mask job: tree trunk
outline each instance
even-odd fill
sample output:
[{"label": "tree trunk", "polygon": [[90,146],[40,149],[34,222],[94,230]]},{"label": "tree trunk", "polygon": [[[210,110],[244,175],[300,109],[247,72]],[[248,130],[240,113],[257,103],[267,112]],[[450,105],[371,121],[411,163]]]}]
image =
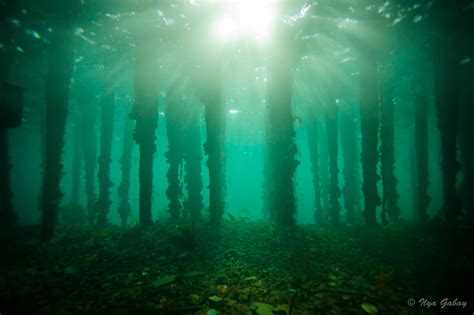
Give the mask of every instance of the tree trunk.
[{"label": "tree trunk", "polygon": [[468,18],[462,2],[454,1],[442,1],[434,4],[432,13],[439,35],[435,40],[432,50],[433,56],[434,86],[435,102],[438,120],[438,127],[441,137],[441,164],[443,187],[443,202],[442,211],[449,224],[454,225],[457,217],[461,214],[461,204],[456,191],[457,174],[460,170],[461,166],[457,159],[457,144],[459,113],[460,87],[461,85],[459,63],[461,49],[471,36],[470,31],[468,39],[463,37],[465,31],[463,23]]},{"label": "tree trunk", "polygon": [[290,37],[285,35],[283,29],[280,33],[282,37],[278,39],[274,48],[273,46],[274,55],[270,57],[270,64],[268,70],[269,75],[268,80],[268,104],[269,108],[268,117],[269,128],[268,141],[269,158],[271,177],[270,185],[274,187],[270,192],[271,204],[275,209],[275,219],[277,224],[285,226],[295,226],[296,201],[294,190],[294,177],[296,169],[299,163],[296,159],[297,148],[294,141],[295,133],[292,114],[291,103],[291,90],[292,86],[291,63],[291,55],[288,50],[284,45],[288,45]]},{"label": "tree trunk", "polygon": [[391,77],[389,73],[390,69],[385,69],[384,74],[384,80],[381,80],[382,90],[383,91],[381,99],[381,127],[380,131],[381,147],[381,169],[383,193],[382,210],[382,223],[387,224],[387,216],[390,221],[397,221],[400,217],[400,209],[397,204],[399,196],[396,188],[397,184],[397,180],[395,176],[395,165],[394,142],[394,106],[393,102]]},{"label": "tree trunk", "polygon": [[131,164],[133,148],[133,136],[134,122],[130,119],[128,111],[124,120],[123,145],[123,150],[120,162],[122,174],[121,183],[118,190],[120,201],[118,208],[118,212],[121,219],[121,223],[122,227],[126,227],[128,218],[131,214],[131,207],[129,201],[130,179],[131,168]]},{"label": "tree trunk", "polygon": [[13,225],[16,221],[16,214],[14,213],[12,201],[13,194],[11,189],[11,185],[10,172],[11,166],[9,152],[8,132],[6,128],[0,127],[0,226],[7,227]]},{"label": "tree trunk", "polygon": [[373,226],[377,224],[376,215],[376,209],[380,202],[380,198],[377,189],[377,183],[380,178],[377,173],[377,166],[379,158],[378,147],[379,117],[378,68],[377,59],[374,53],[367,49],[360,56],[360,108],[362,143],[362,149],[361,156],[363,180],[362,187],[364,198],[365,209],[363,214],[365,221],[368,226]]},{"label": "tree trunk", "polygon": [[200,218],[202,209],[204,205],[203,202],[202,191],[203,187],[201,171],[201,167],[202,155],[201,151],[200,120],[199,112],[197,112],[192,114],[191,121],[185,132],[185,138],[187,141],[185,148],[184,163],[185,161],[185,182],[188,195],[184,203],[184,207],[189,213],[192,220],[194,221]]},{"label": "tree trunk", "polygon": [[443,180],[443,195],[444,199],[443,210],[445,215],[449,222],[453,223],[461,211],[460,202],[457,196],[456,187],[456,180],[457,174],[460,169],[460,165],[456,158],[457,150],[458,121],[459,101],[459,88],[457,62],[450,56],[446,54],[435,63],[435,97],[438,119],[438,126],[441,136],[441,150],[442,160],[441,165]]},{"label": "tree trunk", "polygon": [[421,222],[426,222],[428,219],[427,209],[431,199],[428,193],[429,182],[428,161],[428,105],[427,92],[424,86],[418,93],[415,100],[415,145],[417,178],[416,195],[416,203],[417,219]]},{"label": "tree trunk", "polygon": [[468,219],[471,225],[474,225],[474,196],[472,193],[472,187],[474,187],[474,147],[472,143],[474,136],[473,120],[474,114],[474,68],[472,61],[467,65],[465,65],[463,76],[463,82],[466,82],[462,99],[462,103],[460,115],[460,144],[461,158],[464,172],[463,191],[463,207],[467,213]]},{"label": "tree trunk", "polygon": [[210,221],[212,225],[219,226],[221,222],[225,207],[224,194],[224,179],[223,166],[224,162],[223,141],[225,132],[224,127],[223,106],[221,98],[221,64],[217,62],[210,69],[211,82],[209,82],[209,90],[205,100],[205,117],[207,128],[207,139],[204,145],[204,151],[208,158],[206,164],[209,170],[209,203]]},{"label": "tree trunk", "polygon": [[315,211],[314,216],[315,224],[321,225],[322,221],[321,191],[320,181],[319,166],[319,147],[318,121],[315,117],[311,116],[310,120],[308,123],[308,143],[310,154],[311,166],[313,181],[313,188],[315,197],[314,206]]},{"label": "tree trunk", "polygon": [[140,159],[139,162],[139,183],[140,187],[139,196],[139,218],[141,224],[146,226],[152,224],[152,201],[153,179],[153,158],[156,150],[155,141],[155,132],[158,124],[159,92],[157,86],[157,76],[158,66],[155,53],[156,51],[155,39],[149,36],[142,34],[137,40],[136,49],[135,82],[135,101],[133,114],[136,119],[135,140],[139,146]]},{"label": "tree trunk", "polygon": [[346,222],[350,224],[355,224],[355,213],[360,210],[360,204],[359,200],[360,196],[360,187],[358,161],[357,133],[355,116],[351,109],[346,111],[342,111],[340,116],[341,122],[341,144],[343,156],[343,165],[344,163],[343,173],[345,185],[342,191],[344,198],[344,203],[346,210]]},{"label": "tree trunk", "polygon": [[168,180],[168,187],[166,191],[166,195],[169,201],[168,206],[168,210],[171,220],[176,221],[180,218],[183,206],[182,205],[181,200],[183,193],[181,190],[180,179],[180,172],[184,157],[184,145],[183,114],[183,101],[182,94],[175,89],[170,89],[167,94],[166,115],[166,126],[168,141],[168,150],[165,154],[169,168],[166,175]]},{"label": "tree trunk", "polygon": [[338,183],[338,172],[339,174],[338,165],[338,113],[336,101],[332,98],[329,98],[326,107],[326,125],[328,146],[329,160],[329,216],[332,225],[338,225],[340,217],[340,206],[339,199],[341,194]]},{"label": "tree trunk", "polygon": [[72,168],[72,174],[71,197],[71,207],[77,210],[79,205],[78,203],[79,197],[81,169],[81,164],[82,160],[81,153],[81,132],[79,114],[75,112],[73,123],[73,145]]},{"label": "tree trunk", "polygon": [[84,161],[85,186],[85,190],[87,202],[87,213],[88,223],[91,225],[95,224],[97,214],[95,210],[96,195],[95,192],[95,177],[97,158],[97,150],[96,145],[97,145],[95,125],[96,125],[97,113],[96,105],[93,101],[93,97],[92,92],[87,99],[85,97],[81,102],[81,143]]},{"label": "tree trunk", "polygon": [[42,184],[41,205],[42,214],[41,218],[42,232],[42,240],[49,240],[52,238],[57,220],[58,211],[58,207],[63,195],[60,189],[60,184],[63,168],[63,164],[61,160],[64,144],[64,139],[65,129],[68,112],[68,101],[70,89],[70,83],[74,68],[74,31],[72,25],[65,25],[62,27],[55,27],[53,33],[50,53],[49,68],[46,86],[46,130],[44,171]]},{"label": "tree trunk", "polygon": [[98,161],[99,170],[98,171],[99,195],[96,203],[97,221],[97,226],[104,226],[108,224],[108,214],[112,202],[110,198],[110,188],[114,185],[110,179],[110,171],[111,155],[113,136],[113,130],[115,106],[115,92],[108,86],[109,82],[106,82],[105,85],[103,98],[101,106],[101,125],[100,148],[100,155]]},{"label": "tree trunk", "polygon": [[[16,221],[16,215],[14,212],[12,201],[13,195],[11,185],[10,171],[11,167],[9,151],[8,132],[7,128],[4,126],[0,126],[0,227],[7,227],[13,225]],[[9,79],[9,74],[11,57],[8,51],[10,42],[10,28],[6,20],[11,4],[8,2],[3,5],[0,15],[1,31],[0,39],[5,46],[0,52],[0,84]]]}]

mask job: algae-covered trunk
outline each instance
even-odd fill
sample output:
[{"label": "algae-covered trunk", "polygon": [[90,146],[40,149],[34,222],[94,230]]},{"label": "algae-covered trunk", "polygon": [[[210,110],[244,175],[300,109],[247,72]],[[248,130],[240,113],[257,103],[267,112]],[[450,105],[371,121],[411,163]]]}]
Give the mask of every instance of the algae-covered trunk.
[{"label": "algae-covered trunk", "polygon": [[362,50],[359,58],[360,74],[359,72],[360,82],[360,112],[362,143],[362,150],[361,155],[363,182],[362,187],[365,207],[363,215],[366,223],[369,227],[377,224],[376,215],[376,209],[380,202],[380,197],[377,188],[377,183],[380,179],[377,173],[377,166],[379,159],[378,144],[379,122],[379,101],[378,64],[376,54],[368,48]]},{"label": "algae-covered trunk", "polygon": [[10,175],[10,171],[11,167],[10,158],[8,150],[9,146],[7,129],[0,126],[0,226],[10,226],[16,222],[16,214],[14,213],[12,201],[13,194],[11,188]]},{"label": "algae-covered trunk", "polygon": [[342,190],[346,212],[346,222],[350,224],[355,224],[355,214],[360,211],[360,190],[359,157],[359,152],[357,142],[357,136],[358,134],[356,122],[356,116],[353,111],[352,106],[346,110],[348,111],[341,111],[339,117],[340,117],[341,135],[341,146],[343,157],[343,173],[345,185]]},{"label": "algae-covered trunk", "polygon": [[293,122],[291,103],[292,78],[291,69],[291,54],[289,50],[288,44],[290,37],[285,35],[287,30],[282,30],[273,48],[273,53],[270,57],[270,63],[268,69],[268,129],[267,137],[270,178],[269,197],[275,214],[274,219],[278,225],[291,226],[295,225],[296,203],[294,188],[294,177],[296,169],[299,163],[296,159],[297,148],[294,141],[295,133]]},{"label": "algae-covered trunk", "polygon": [[157,85],[158,64],[156,54],[157,47],[155,38],[149,34],[141,34],[137,36],[136,45],[135,74],[135,99],[133,115],[136,120],[136,126],[134,136],[135,140],[139,147],[139,152],[140,156],[139,163],[139,218],[141,225],[152,225],[152,201],[153,179],[153,158],[156,150],[155,143],[155,132],[158,123],[159,93]]},{"label": "algae-covered trunk", "polygon": [[113,185],[110,176],[111,153],[112,149],[113,131],[115,107],[115,92],[109,85],[108,79],[105,83],[103,98],[101,103],[100,134],[100,154],[98,160],[98,175],[99,191],[98,198],[96,203],[97,223],[98,226],[104,226],[108,224],[108,215],[110,207],[112,203],[110,196],[110,189]]},{"label": "algae-covered trunk", "polygon": [[334,98],[330,97],[327,101],[326,108],[326,114],[325,116],[328,146],[329,162],[329,217],[332,225],[338,225],[340,217],[340,205],[339,200],[341,193],[338,181],[338,175],[339,171],[338,166],[338,113],[337,104]]},{"label": "algae-covered trunk", "polygon": [[97,144],[95,127],[97,118],[97,107],[95,102],[93,101],[94,97],[90,92],[87,98],[83,98],[80,106],[81,110],[81,145],[84,162],[84,176],[85,180],[84,183],[87,205],[87,217],[89,225],[95,224],[97,215],[95,209],[96,196],[95,189],[95,177],[97,161],[97,151],[96,146]]},{"label": "algae-covered trunk", "polygon": [[225,209],[224,190],[224,163],[223,140],[225,136],[224,119],[224,110],[221,95],[221,66],[220,62],[215,62],[210,68],[210,76],[208,90],[204,100],[205,108],[205,118],[207,130],[207,138],[204,147],[204,151],[208,158],[206,164],[209,171],[209,203],[210,221],[212,225],[219,226]]},{"label": "algae-covered trunk", "polygon": [[[15,223],[17,218],[14,212],[12,201],[13,195],[11,185],[10,171],[11,167],[9,151],[8,131],[7,128],[0,123],[0,226],[5,227],[9,226]],[[9,72],[11,57],[10,53],[5,49],[0,50],[0,84],[9,79]],[[8,25],[6,20],[8,8],[8,3],[3,6],[4,11],[0,15],[0,19],[1,35],[0,39],[4,43],[9,43],[9,32],[10,28]],[[3,92],[3,86],[1,86],[2,91],[0,93]],[[5,106],[2,102],[0,106]]]},{"label": "algae-covered trunk", "polygon": [[311,166],[313,187],[315,199],[314,204],[314,216],[315,224],[320,225],[322,222],[321,190],[320,182],[319,165],[319,135],[318,130],[319,126],[318,121],[316,114],[310,114],[310,118],[308,122],[308,144],[310,155]]},{"label": "algae-covered trunk", "polygon": [[458,114],[459,112],[459,93],[458,70],[458,64],[452,55],[445,51],[440,58],[436,60],[435,67],[435,100],[438,118],[438,127],[440,131],[441,139],[441,166],[443,182],[443,196],[444,200],[443,207],[444,214],[449,221],[454,223],[455,219],[460,213],[461,209],[456,190],[456,186],[457,174],[460,169],[460,164],[457,159]]},{"label": "algae-covered trunk", "polygon": [[383,193],[382,206],[382,223],[386,224],[387,220],[394,221],[398,220],[400,217],[400,209],[397,204],[399,196],[397,189],[397,178],[395,177],[394,130],[394,126],[395,122],[394,117],[393,89],[392,82],[393,78],[390,72],[391,70],[387,67],[382,71],[383,77],[381,81],[382,88],[381,89],[382,94],[381,99],[381,121],[380,136],[381,144],[380,148],[381,152],[381,169]]},{"label": "algae-covered trunk", "polygon": [[79,113],[74,113],[73,126],[72,130],[73,134],[73,141],[72,164],[72,173],[71,196],[71,207],[77,207],[79,206],[78,202],[79,198],[81,167],[82,162],[81,151],[81,134]]},{"label": "algae-covered trunk", "polygon": [[51,41],[49,60],[49,67],[46,82],[46,97],[45,152],[41,198],[40,205],[42,214],[41,218],[42,234],[42,240],[49,240],[52,238],[57,220],[58,212],[58,207],[63,195],[60,189],[60,182],[63,170],[62,153],[63,153],[65,129],[68,112],[68,107],[71,79],[74,67],[74,30],[72,25],[66,22],[54,28]]},{"label": "algae-covered trunk", "polygon": [[471,61],[470,65],[465,65],[463,73],[463,81],[466,82],[462,95],[462,99],[460,113],[460,144],[461,158],[464,172],[463,189],[463,207],[467,213],[468,219],[471,225],[474,225],[474,195],[471,190],[474,186],[474,147],[472,144],[474,137],[474,80],[474,67]]},{"label": "algae-covered trunk", "polygon": [[124,121],[123,140],[123,148],[122,155],[120,159],[120,162],[122,174],[121,183],[118,190],[118,193],[120,200],[118,208],[118,212],[121,219],[121,224],[123,227],[127,225],[127,221],[131,213],[131,207],[129,201],[130,180],[131,166],[133,146],[133,136],[134,122],[130,119],[128,110],[127,110]]},{"label": "algae-covered trunk", "polygon": [[416,171],[417,175],[416,186],[416,203],[417,219],[421,222],[426,222],[428,218],[427,209],[431,199],[428,193],[429,182],[428,159],[429,154],[428,147],[428,98],[425,83],[420,84],[421,87],[416,96],[415,101],[415,145],[414,147],[416,155]]},{"label": "algae-covered trunk", "polygon": [[187,141],[185,148],[184,163],[185,161],[185,185],[188,194],[187,198],[184,202],[184,207],[189,213],[191,220],[198,220],[201,216],[201,211],[203,207],[203,202],[202,191],[203,187],[201,171],[202,152],[201,151],[201,135],[200,117],[199,112],[194,112],[192,116],[189,126],[186,128],[184,136]]},{"label": "algae-covered trunk", "polygon": [[460,66],[459,62],[462,44],[467,38],[463,39],[461,34],[465,31],[461,24],[466,13],[461,2],[453,1],[442,1],[435,3],[432,14],[440,35],[434,39],[432,45],[434,81],[434,92],[437,117],[437,123],[441,138],[441,165],[443,188],[443,202],[442,211],[449,224],[454,224],[461,213],[461,203],[458,197],[456,188],[457,176],[461,166],[457,159],[457,146],[459,114],[460,92],[462,84],[460,80]]},{"label": "algae-covered trunk", "polygon": [[185,141],[183,129],[184,112],[183,99],[181,92],[176,90],[179,88],[174,88],[169,90],[167,94],[166,113],[166,128],[168,140],[168,150],[165,155],[169,167],[167,173],[168,187],[166,191],[166,195],[169,201],[168,206],[168,210],[171,220],[176,222],[182,214],[182,206],[181,199],[183,194],[180,183],[181,179],[180,174],[183,166]]}]

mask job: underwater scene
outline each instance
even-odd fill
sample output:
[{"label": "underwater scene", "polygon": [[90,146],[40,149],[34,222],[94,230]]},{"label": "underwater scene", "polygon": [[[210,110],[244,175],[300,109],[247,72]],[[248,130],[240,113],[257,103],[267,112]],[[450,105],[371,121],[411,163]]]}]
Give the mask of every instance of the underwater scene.
[{"label": "underwater scene", "polygon": [[471,0],[0,0],[0,314],[242,314],[257,315],[474,314],[474,4]]}]

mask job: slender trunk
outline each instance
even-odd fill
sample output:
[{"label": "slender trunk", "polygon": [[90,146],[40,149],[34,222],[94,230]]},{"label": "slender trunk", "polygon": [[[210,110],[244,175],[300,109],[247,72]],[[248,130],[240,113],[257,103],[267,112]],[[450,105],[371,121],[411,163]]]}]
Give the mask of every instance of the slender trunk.
[{"label": "slender trunk", "polygon": [[428,106],[428,101],[426,92],[426,88],[422,88],[416,97],[415,102],[415,144],[417,180],[416,195],[416,203],[417,219],[421,222],[426,222],[428,218],[427,209],[431,199],[428,193],[429,182],[428,161]]},{"label": "slender trunk", "polygon": [[294,141],[295,133],[292,114],[291,103],[291,89],[292,85],[291,64],[291,55],[288,50],[288,47],[283,47],[283,43],[288,44],[289,36],[285,36],[284,31],[280,32],[284,37],[280,38],[274,50],[275,54],[270,59],[268,85],[268,95],[269,111],[268,115],[269,131],[269,159],[271,171],[271,185],[275,186],[270,192],[270,197],[272,200],[272,206],[275,207],[275,219],[277,224],[285,226],[294,226],[295,222],[296,204],[294,189],[294,176],[299,163],[296,159],[297,148]]},{"label": "slender trunk", "polygon": [[357,132],[355,118],[355,116],[350,109],[346,112],[341,112],[340,118],[341,120],[341,139],[343,158],[343,165],[344,163],[343,173],[345,185],[342,191],[344,198],[344,203],[346,210],[346,222],[350,224],[355,224],[355,214],[359,209],[359,204],[360,190],[358,162],[357,137]]},{"label": "slender trunk", "polygon": [[74,116],[73,127],[73,145],[72,168],[72,174],[71,197],[71,205],[73,209],[78,209],[79,190],[80,186],[81,164],[82,160],[81,155],[81,132],[79,115],[77,112]]},{"label": "slender trunk", "polygon": [[185,153],[184,157],[185,167],[185,182],[188,195],[184,203],[184,207],[189,213],[192,220],[198,220],[201,216],[201,211],[203,207],[203,202],[202,191],[203,187],[201,171],[201,167],[202,155],[201,151],[200,120],[199,113],[194,114],[191,122],[185,133],[185,138],[187,142],[185,146]]},{"label": "slender trunk", "polygon": [[180,182],[180,171],[184,156],[183,140],[184,136],[183,129],[183,107],[180,103],[182,100],[181,94],[177,95],[173,95],[178,91],[169,91],[167,99],[169,100],[166,107],[166,126],[168,141],[168,150],[166,153],[166,157],[169,167],[166,175],[168,180],[168,187],[166,191],[166,195],[169,201],[168,206],[168,211],[172,220],[176,221],[180,218],[181,212],[183,207],[181,201],[182,194]]},{"label": "slender trunk", "polygon": [[16,221],[16,214],[14,213],[12,201],[13,194],[11,189],[10,172],[11,166],[9,152],[8,133],[7,129],[0,126],[0,226],[7,227],[13,225]]},{"label": "slender trunk", "polygon": [[223,150],[224,128],[223,106],[221,98],[221,64],[217,62],[210,71],[211,80],[209,90],[205,102],[205,117],[207,128],[207,139],[204,145],[204,151],[208,158],[206,164],[209,171],[209,203],[210,221],[212,225],[219,226],[225,209],[224,192],[224,176],[223,172],[224,156]]},{"label": "slender trunk", "polygon": [[381,145],[381,169],[383,193],[382,210],[382,223],[387,224],[387,216],[389,221],[397,221],[400,217],[400,209],[397,204],[399,196],[397,189],[397,180],[395,176],[395,165],[394,142],[394,108],[392,92],[392,82],[390,82],[389,70],[385,70],[385,76],[381,83],[383,84],[381,101],[381,127],[380,131]]},{"label": "slender trunk", "polygon": [[473,116],[474,118],[474,67],[471,60],[469,65],[465,65],[463,76],[463,82],[466,82],[463,95],[460,119],[460,150],[464,173],[463,190],[463,206],[467,213],[468,219],[471,224],[474,224],[474,196],[472,193],[472,187],[474,187],[474,147],[472,144],[472,139],[474,139]]},{"label": "slender trunk", "polygon": [[329,216],[332,225],[338,225],[340,217],[340,205],[339,200],[341,193],[338,183],[338,172],[339,174],[338,165],[338,112],[337,105],[334,99],[330,99],[326,107],[326,125],[328,146],[329,160]]},{"label": "slender trunk", "polygon": [[[14,213],[12,201],[13,195],[11,185],[10,171],[11,167],[9,151],[8,132],[6,126],[1,125],[3,121],[1,118],[0,127],[0,227],[6,227],[10,226],[16,222],[16,214]],[[0,53],[0,84],[9,79],[9,72],[10,66],[9,62],[11,59],[9,54],[4,47]],[[9,28],[6,22],[8,8],[8,4],[5,4],[4,11],[0,15],[1,38],[2,42],[8,45],[9,41]],[[2,85],[0,93],[4,93]],[[4,106],[3,101],[0,106]]]},{"label": "slender trunk", "polygon": [[58,207],[63,195],[60,189],[60,184],[63,168],[63,164],[61,160],[64,144],[64,139],[65,129],[68,112],[68,101],[70,89],[70,83],[74,68],[74,31],[72,25],[65,25],[62,27],[56,27],[53,32],[50,54],[49,67],[46,86],[46,130],[44,171],[42,184],[41,205],[42,215],[41,219],[42,231],[42,240],[49,240],[52,238],[57,220],[58,211]]},{"label": "slender trunk", "polygon": [[124,120],[123,146],[123,150],[120,162],[122,174],[121,183],[118,190],[120,201],[118,208],[118,212],[121,219],[121,224],[124,228],[127,224],[127,220],[131,214],[131,207],[129,201],[130,180],[131,166],[132,155],[133,147],[133,135],[134,123],[129,116],[128,111]]},{"label": "slender trunk", "polygon": [[[456,185],[457,181],[457,175],[461,168],[460,164],[457,159],[457,142],[458,132],[460,91],[461,87],[459,58],[462,52],[461,50],[472,36],[463,29],[468,25],[462,25],[469,17],[463,6],[463,1],[442,1],[434,4],[432,13],[439,35],[435,40],[432,51],[433,55],[434,87],[435,104],[438,118],[437,124],[441,137],[441,164],[443,187],[443,202],[442,211],[448,223],[454,225],[457,218],[461,213],[461,203],[457,195]],[[463,37],[468,34],[468,38]]]},{"label": "slender trunk", "polygon": [[84,159],[85,189],[87,204],[87,213],[88,223],[92,226],[95,222],[97,215],[95,209],[96,196],[95,191],[95,178],[97,158],[97,145],[95,125],[96,125],[97,113],[96,105],[93,101],[93,95],[87,95],[90,97],[82,100],[81,111],[81,145]]},{"label": "slender trunk", "polygon": [[140,159],[139,162],[139,183],[140,187],[139,196],[139,215],[140,223],[146,226],[152,224],[152,201],[153,179],[153,158],[156,150],[155,141],[155,133],[158,122],[158,111],[159,91],[157,87],[157,67],[155,39],[143,34],[137,40],[136,49],[135,82],[135,101],[133,114],[136,119],[135,140],[139,146]]},{"label": "slender trunk", "polygon": [[360,56],[360,112],[362,143],[362,149],[361,156],[363,180],[362,187],[364,198],[365,209],[363,214],[365,221],[368,226],[372,226],[377,224],[376,213],[376,208],[380,203],[380,199],[377,188],[377,183],[380,178],[377,173],[377,166],[379,158],[378,147],[379,117],[378,69],[377,59],[374,53],[367,49]]},{"label": "slender trunk", "polygon": [[315,197],[314,206],[314,216],[315,224],[320,225],[322,222],[321,190],[320,184],[319,163],[319,144],[318,121],[315,117],[311,117],[310,121],[308,123],[308,143],[310,154],[311,165],[313,184],[313,188]]},{"label": "slender trunk", "polygon": [[[328,212],[330,207],[329,202],[329,185],[330,181],[329,174],[329,158],[328,141],[318,141],[319,163],[319,168],[320,180],[321,194],[320,192],[321,200],[321,206],[322,206],[320,218],[322,224],[327,224],[329,216]],[[327,139],[327,134],[326,123],[323,121],[319,121],[319,139]]]},{"label": "slender trunk", "polygon": [[446,54],[435,63],[435,97],[438,119],[438,126],[441,136],[441,150],[442,160],[441,165],[443,180],[443,195],[444,199],[443,210],[445,215],[449,222],[454,223],[455,219],[460,213],[460,202],[457,196],[456,187],[456,180],[457,174],[460,169],[460,165],[456,158],[457,150],[458,119],[459,103],[459,88],[457,63],[453,57]]},{"label": "slender trunk", "polygon": [[110,179],[110,171],[111,155],[113,135],[113,129],[115,105],[115,92],[107,86],[105,86],[103,98],[101,106],[101,117],[100,150],[100,155],[98,159],[98,173],[99,193],[97,201],[95,206],[97,214],[97,226],[104,226],[108,224],[108,214],[112,202],[110,198],[110,188],[114,185]]}]

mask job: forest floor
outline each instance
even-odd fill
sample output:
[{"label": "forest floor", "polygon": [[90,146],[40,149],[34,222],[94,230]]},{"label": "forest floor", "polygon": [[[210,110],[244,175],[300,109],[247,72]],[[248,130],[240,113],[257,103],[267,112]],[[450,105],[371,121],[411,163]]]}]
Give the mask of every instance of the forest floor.
[{"label": "forest floor", "polygon": [[[147,228],[138,227],[126,229],[115,227],[100,230],[95,228],[61,228],[51,242],[43,243],[38,242],[38,227],[23,227],[14,234],[2,235],[2,256],[0,263],[0,311],[1,315],[34,313],[47,314],[103,313],[108,314],[137,313],[166,314],[408,314],[473,314],[474,307],[472,255],[473,243],[465,235],[473,235],[471,231],[449,232],[431,227],[420,228],[406,223],[368,229],[363,227],[328,229],[300,225],[291,230],[280,229],[263,222],[243,222],[225,221],[219,231],[203,226],[175,228],[159,223]],[[443,306],[442,299],[447,298],[448,305]]]}]

